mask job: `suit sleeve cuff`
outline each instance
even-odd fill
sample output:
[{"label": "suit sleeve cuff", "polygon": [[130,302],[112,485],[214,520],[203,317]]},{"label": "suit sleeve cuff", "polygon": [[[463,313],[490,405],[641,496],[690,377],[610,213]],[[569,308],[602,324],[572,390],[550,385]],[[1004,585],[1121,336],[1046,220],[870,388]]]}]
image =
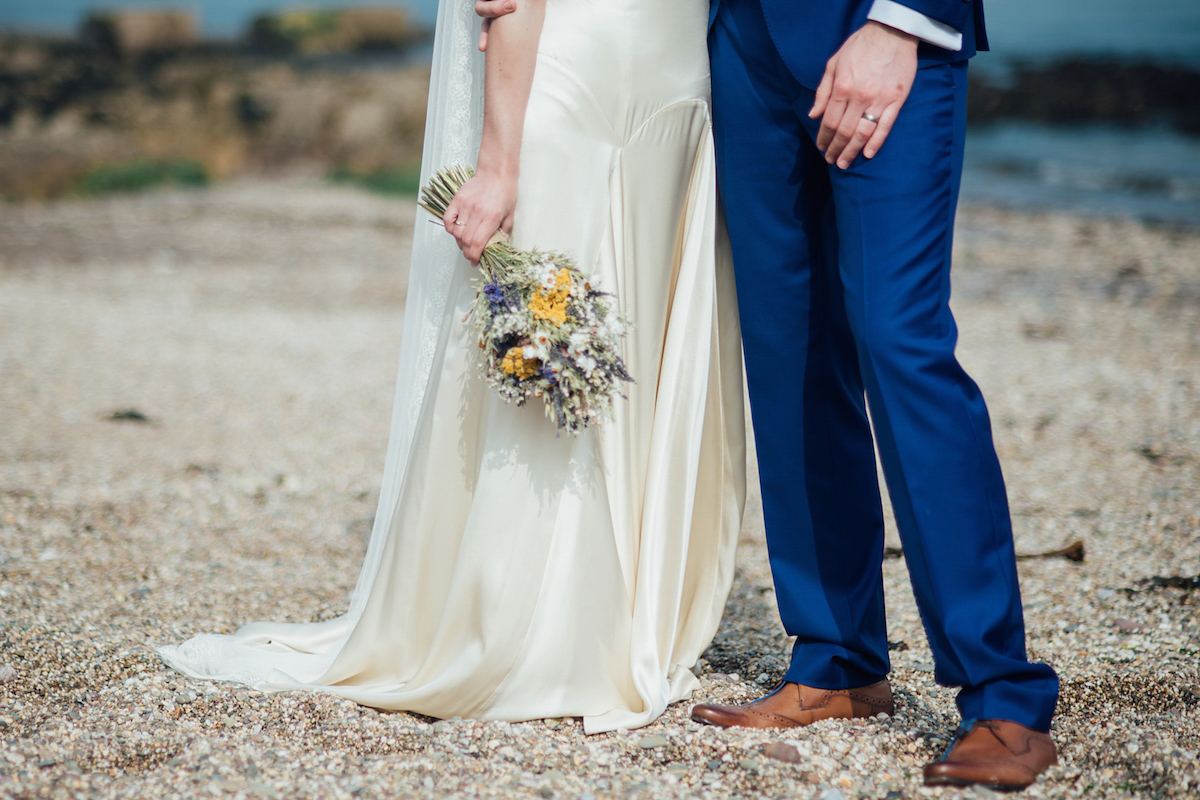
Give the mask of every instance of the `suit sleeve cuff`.
[{"label": "suit sleeve cuff", "polygon": [[962,50],[962,33],[954,28],[894,0],[875,0],[867,18],[909,34],[930,44],[952,51]]}]

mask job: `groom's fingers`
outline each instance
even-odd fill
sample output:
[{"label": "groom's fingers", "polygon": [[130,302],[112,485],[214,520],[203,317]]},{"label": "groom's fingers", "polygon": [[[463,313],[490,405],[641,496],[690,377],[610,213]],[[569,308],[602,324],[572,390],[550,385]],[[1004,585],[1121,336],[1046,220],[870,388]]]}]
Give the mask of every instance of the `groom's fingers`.
[{"label": "groom's fingers", "polygon": [[869,139],[864,146],[862,151],[864,156],[869,159],[874,157],[881,147],[889,134],[903,104],[895,103],[888,106],[880,116],[880,119]]},{"label": "groom's fingers", "polygon": [[475,4],[475,11],[477,15],[484,18],[477,48],[482,52],[486,52],[490,28],[492,19],[511,13],[516,10],[515,0],[478,0]]},{"label": "groom's fingers", "polygon": [[815,101],[813,106],[809,113],[809,117],[814,119],[820,117],[825,114],[832,91],[833,83],[833,63],[829,63],[817,88],[815,95]]},{"label": "groom's fingers", "polygon": [[868,139],[873,130],[873,126],[863,116],[868,104],[862,99],[850,94],[851,100],[843,100],[836,90],[822,118],[817,140],[817,148],[822,151],[827,162],[845,168],[859,152]]},{"label": "groom's fingers", "polygon": [[475,11],[478,16],[491,19],[501,17],[516,10],[516,0],[477,0],[475,3]]},{"label": "groom's fingers", "polygon": [[827,103],[822,116],[816,143],[819,150],[826,154],[832,145],[846,113],[848,105],[845,100],[834,95]]},{"label": "groom's fingers", "polygon": [[877,124],[870,122],[860,116],[858,123],[854,125],[849,134],[842,134],[839,130],[839,137],[844,137],[844,142],[834,157],[835,162],[839,169],[846,169],[860,153],[863,147],[869,139]]}]

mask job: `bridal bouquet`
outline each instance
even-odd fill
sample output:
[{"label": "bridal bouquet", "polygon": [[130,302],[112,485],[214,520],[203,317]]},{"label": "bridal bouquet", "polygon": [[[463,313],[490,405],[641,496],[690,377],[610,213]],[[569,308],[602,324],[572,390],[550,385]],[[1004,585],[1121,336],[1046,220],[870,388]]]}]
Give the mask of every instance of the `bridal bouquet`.
[{"label": "bridal bouquet", "polygon": [[[610,415],[622,383],[633,381],[619,353],[619,344],[629,322],[614,309],[614,297],[581,271],[573,259],[561,254],[517,249],[498,231],[483,251],[479,264],[482,274],[471,313],[484,355],[483,372],[487,381],[507,401],[522,405],[532,398],[542,398],[547,416],[561,429],[574,434]],[[421,191],[420,206],[441,219],[456,192],[474,173],[473,168],[460,165],[441,169]]]}]

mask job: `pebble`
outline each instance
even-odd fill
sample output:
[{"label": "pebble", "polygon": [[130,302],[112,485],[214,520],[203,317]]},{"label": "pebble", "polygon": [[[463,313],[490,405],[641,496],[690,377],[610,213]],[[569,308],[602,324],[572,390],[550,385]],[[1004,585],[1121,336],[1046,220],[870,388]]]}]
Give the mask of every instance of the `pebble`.
[{"label": "pebble", "polygon": [[774,742],[766,746],[763,752],[765,757],[775,760],[790,763],[801,763],[803,759],[798,749],[792,745],[780,742]]},{"label": "pebble", "polygon": [[1113,623],[1117,629],[1125,633],[1140,633],[1152,630],[1152,626],[1126,619],[1118,619]]},{"label": "pebble", "polygon": [[642,737],[638,743],[639,747],[649,750],[666,746],[670,744],[669,740],[662,736],[653,735]]}]

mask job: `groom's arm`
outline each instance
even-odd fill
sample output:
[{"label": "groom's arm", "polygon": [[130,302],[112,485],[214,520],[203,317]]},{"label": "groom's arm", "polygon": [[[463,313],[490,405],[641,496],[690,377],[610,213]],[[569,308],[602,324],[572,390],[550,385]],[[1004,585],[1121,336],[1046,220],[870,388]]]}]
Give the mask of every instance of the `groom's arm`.
[{"label": "groom's arm", "polygon": [[950,4],[944,0],[874,0],[868,15],[869,19],[907,33],[933,45],[952,51],[962,50],[962,28],[969,20],[969,3],[954,0]]},{"label": "groom's arm", "polygon": [[873,157],[883,145],[915,79],[918,39],[949,50],[961,50],[962,30],[971,19],[970,0],[874,0],[865,26],[851,36],[828,62],[810,116],[823,119],[817,141],[828,162],[844,169],[861,153],[868,158]]}]

